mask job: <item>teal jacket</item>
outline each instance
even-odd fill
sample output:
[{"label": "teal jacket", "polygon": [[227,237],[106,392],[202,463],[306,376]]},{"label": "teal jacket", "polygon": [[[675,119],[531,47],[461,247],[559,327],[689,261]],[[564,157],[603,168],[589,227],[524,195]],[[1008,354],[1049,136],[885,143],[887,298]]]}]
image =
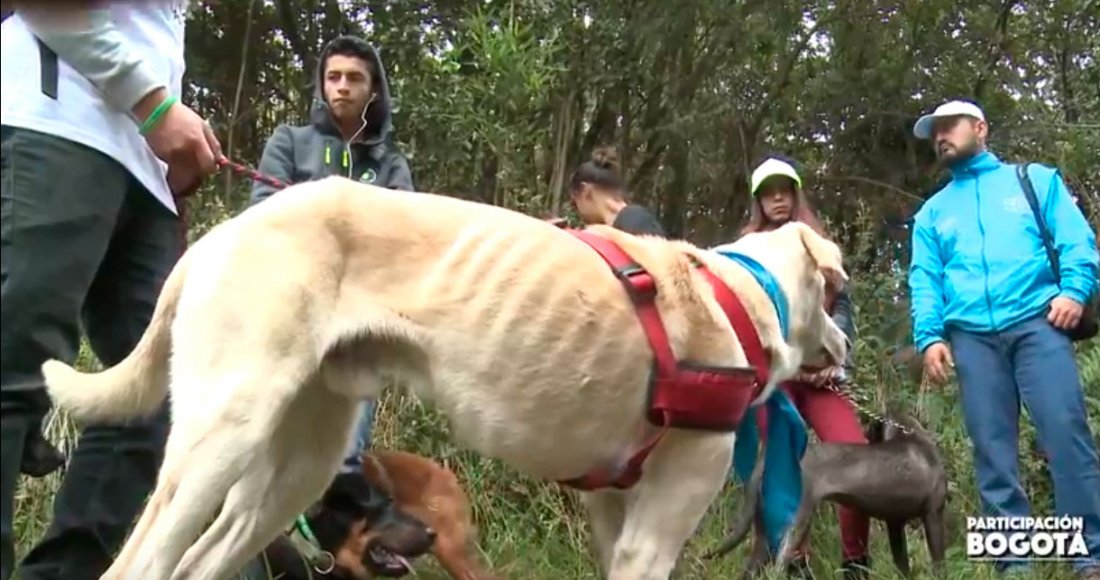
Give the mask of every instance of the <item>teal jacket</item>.
[{"label": "teal jacket", "polygon": [[925,203],[915,217],[912,238],[912,256],[908,279],[915,344],[921,352],[936,341],[946,340],[945,327],[978,333],[998,332],[1027,319],[1043,314],[1054,297],[1064,296],[1084,304],[1096,290],[1098,259],[1095,233],[1074,202],[1057,170],[1040,164],[1030,164],[1028,173],[1060,259],[1061,287],[1056,282],[1032,212],[1017,179],[1014,165],[1005,163],[988,151],[950,167],[953,179]]}]

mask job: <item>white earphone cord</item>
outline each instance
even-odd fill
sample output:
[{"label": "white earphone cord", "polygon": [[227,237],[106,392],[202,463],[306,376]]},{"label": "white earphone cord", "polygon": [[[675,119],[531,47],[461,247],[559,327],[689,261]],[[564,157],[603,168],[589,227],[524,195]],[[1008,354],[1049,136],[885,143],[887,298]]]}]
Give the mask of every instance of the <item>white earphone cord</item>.
[{"label": "white earphone cord", "polygon": [[373,93],[363,109],[360,116],[362,123],[360,127],[349,140],[345,142],[345,153],[348,158],[348,173],[347,177],[354,180],[354,157],[351,152],[350,145],[366,129],[368,124],[366,116],[370,106],[374,101],[377,93]]}]

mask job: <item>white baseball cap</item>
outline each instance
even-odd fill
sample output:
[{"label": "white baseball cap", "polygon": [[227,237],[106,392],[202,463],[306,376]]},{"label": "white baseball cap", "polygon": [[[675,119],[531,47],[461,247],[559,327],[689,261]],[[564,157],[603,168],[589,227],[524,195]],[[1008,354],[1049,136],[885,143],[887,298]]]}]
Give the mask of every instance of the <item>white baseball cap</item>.
[{"label": "white baseball cap", "polygon": [[984,112],[975,104],[967,101],[955,100],[941,104],[934,111],[919,118],[913,128],[913,134],[920,139],[931,139],[933,126],[937,118],[960,116],[969,116],[985,122]]},{"label": "white baseball cap", "polygon": [[775,158],[769,158],[758,166],[753,172],[751,176],[751,183],[750,194],[755,196],[758,189],[763,182],[770,177],[780,175],[788,177],[793,180],[798,187],[802,186],[801,178],[792,165]]}]

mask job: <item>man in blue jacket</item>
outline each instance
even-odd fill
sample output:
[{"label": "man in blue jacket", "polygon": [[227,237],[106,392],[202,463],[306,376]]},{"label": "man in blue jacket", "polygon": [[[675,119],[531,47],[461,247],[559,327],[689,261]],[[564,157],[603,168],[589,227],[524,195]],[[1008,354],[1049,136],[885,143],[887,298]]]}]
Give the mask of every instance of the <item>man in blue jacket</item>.
[{"label": "man in blue jacket", "polygon": [[[1038,164],[1029,165],[1029,175],[1060,260],[1060,284],[1056,279],[1014,166],[1003,162],[985,147],[988,127],[981,109],[970,102],[953,101],[920,118],[914,127],[916,137],[931,140],[939,160],[951,171],[952,180],[925,203],[914,219],[909,286],[916,347],[923,353],[925,372],[938,383],[946,380],[950,368],[957,372],[966,427],[972,441],[980,496],[986,515],[1027,516],[1031,510],[1018,475],[1018,421],[1021,402],[1028,407],[1053,475],[1057,513],[1083,517],[1086,540],[1091,557],[1074,563],[1082,578],[1100,579],[1100,464],[1088,424],[1081,381],[1070,339],[1063,333],[1081,319],[1083,306],[1097,289],[1098,258],[1095,234],[1073,201],[1058,171]],[[1018,563],[1004,561],[997,566],[1004,571]]]}]

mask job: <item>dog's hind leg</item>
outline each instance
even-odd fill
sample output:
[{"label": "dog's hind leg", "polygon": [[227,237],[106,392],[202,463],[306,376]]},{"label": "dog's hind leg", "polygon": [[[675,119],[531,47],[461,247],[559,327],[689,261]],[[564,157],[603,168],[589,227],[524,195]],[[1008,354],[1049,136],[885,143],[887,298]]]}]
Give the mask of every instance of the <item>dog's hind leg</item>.
[{"label": "dog's hind leg", "polygon": [[181,558],[170,580],[223,580],[240,570],[251,557],[259,553],[298,515],[320,497],[337,472],[358,407],[346,397],[328,389],[318,380],[304,385],[293,402],[293,408],[272,431],[262,456],[258,456],[232,488],[218,517],[210,527]]},{"label": "dog's hind leg", "polygon": [[171,483],[162,476],[159,480],[153,492],[150,496],[143,510],[137,523],[131,532],[121,551],[117,554],[111,565],[101,576],[101,580],[119,580],[123,578],[137,550],[144,541],[148,531],[165,508],[170,503],[175,490],[175,485]]},{"label": "dog's hind leg", "polygon": [[944,573],[945,543],[945,525],[943,507],[941,506],[929,511],[923,518],[923,524],[934,576],[942,577]]},{"label": "dog's hind leg", "polygon": [[733,434],[724,434],[671,430],[658,445],[646,463],[641,481],[628,494],[624,524],[615,545],[609,580],[665,580],[669,577],[686,542],[694,532],[724,484],[732,460]]},{"label": "dog's hind leg", "polygon": [[601,573],[605,575],[609,573],[614,552],[615,542],[621,533],[625,518],[625,497],[622,491],[615,490],[580,493],[580,498],[587,511],[592,535],[592,541],[601,569]]},{"label": "dog's hind leg", "polygon": [[[278,527],[264,526],[270,518],[266,518],[263,505],[269,496],[265,492],[275,485],[276,474],[263,462],[259,462],[256,470],[250,470],[230,490],[218,516],[211,525],[183,555],[171,576],[171,580],[187,578],[207,578],[216,579],[229,578],[244,567],[255,545],[257,553],[278,536]],[[226,545],[241,544],[240,556],[225,559]]]},{"label": "dog's hind leg", "polygon": [[[168,465],[162,470],[165,474],[164,499],[154,508],[159,510],[144,529],[144,535],[134,535],[124,549],[137,552],[121,580],[167,580],[187,549],[222,504],[228,491],[249,468],[248,463],[258,452],[256,446],[244,444],[249,438],[238,431],[226,428],[209,434],[179,461],[186,465]],[[230,456],[225,450],[234,449],[237,444],[249,449],[240,456]]]},{"label": "dog's hind leg", "polygon": [[886,521],[888,536],[891,553],[895,564],[901,574],[908,578],[911,574],[907,546],[907,542],[905,526],[905,521]]},{"label": "dog's hind leg", "polygon": [[169,434],[164,457],[156,486],[138,520],[121,551],[117,554],[110,568],[104,573],[103,578],[108,579],[122,578],[124,573],[135,556],[137,548],[144,542],[149,530],[159,515],[172,500],[178,485],[178,470],[172,467],[181,465],[175,456],[184,450],[184,446],[181,442],[185,436],[183,432],[176,430]]},{"label": "dog's hind leg", "polygon": [[[272,361],[273,365],[260,364],[255,367],[279,372],[260,372],[250,369],[249,374],[255,378],[244,382],[234,381],[213,392],[228,393],[223,403],[200,415],[197,410],[175,416],[173,430],[180,433],[161,468],[162,478],[168,485],[175,481],[175,489],[158,517],[150,523],[124,580],[167,580],[186,551],[225,500],[228,492],[258,461],[289,406],[303,385],[294,378],[305,373],[293,373],[286,365]],[[262,395],[263,407],[258,409],[255,397]],[[231,370],[219,374],[233,377]],[[173,402],[173,412],[180,406]],[[181,390],[186,391],[189,379]]]}]

